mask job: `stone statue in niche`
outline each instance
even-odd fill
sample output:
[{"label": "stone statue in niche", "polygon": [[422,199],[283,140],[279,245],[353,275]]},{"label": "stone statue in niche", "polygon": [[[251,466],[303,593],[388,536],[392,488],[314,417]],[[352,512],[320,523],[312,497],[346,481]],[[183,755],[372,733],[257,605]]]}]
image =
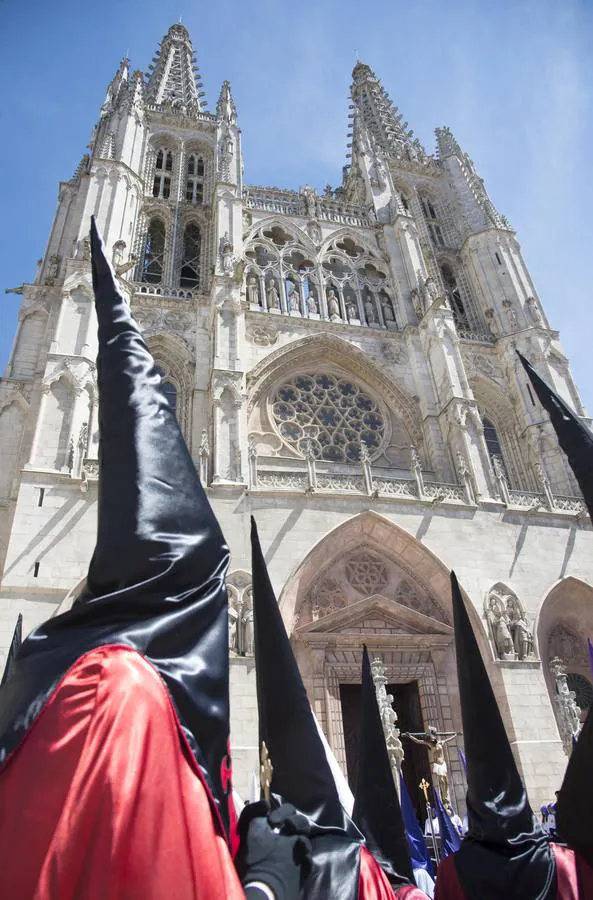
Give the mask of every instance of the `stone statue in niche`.
[{"label": "stone statue in niche", "polygon": [[300,293],[297,285],[294,284],[291,292],[288,299],[289,306],[290,312],[300,312]]},{"label": "stone statue in niche", "polygon": [[514,647],[513,640],[510,628],[510,619],[503,598],[498,594],[493,592],[490,597],[488,606],[487,617],[491,631],[493,641],[498,658],[505,660],[514,658]]},{"label": "stone statue in niche", "polygon": [[267,305],[269,310],[280,310],[280,299],[275,279],[272,278],[268,283],[266,296],[267,298]]},{"label": "stone statue in niche", "polygon": [[254,275],[249,275],[247,279],[247,286],[246,290],[248,302],[250,306],[261,306],[260,302],[259,285],[257,277]]},{"label": "stone statue in niche", "polygon": [[351,300],[346,301],[346,308],[347,316],[349,321],[356,320],[358,319],[358,312],[355,303]]},{"label": "stone statue in niche", "polygon": [[317,299],[313,291],[310,291],[307,300],[307,307],[309,314],[317,315],[319,313],[319,309]]},{"label": "stone statue in niche", "polygon": [[395,318],[392,305],[390,300],[385,297],[382,301],[381,305],[382,307],[383,317],[386,325],[388,325],[395,322]]},{"label": "stone statue in niche", "polygon": [[229,649],[233,652],[237,652],[237,637],[238,615],[235,609],[229,603],[228,616],[229,638]]},{"label": "stone statue in niche", "polygon": [[331,320],[341,320],[339,302],[334,289],[330,288],[328,291],[327,298],[328,312]]},{"label": "stone statue in niche", "polygon": [[524,614],[517,601],[513,596],[507,596],[506,605],[507,617],[517,660],[523,660],[533,654],[533,635],[530,630]]},{"label": "stone statue in niche", "polygon": [[251,656],[254,652],[254,637],[253,614],[252,605],[250,601],[250,596],[244,602],[242,606],[241,613],[239,634],[240,638],[240,647],[239,651],[242,655]]},{"label": "stone statue in niche", "polygon": [[220,252],[222,269],[225,274],[229,274],[233,272],[234,264],[233,247],[228,234],[227,231],[221,240],[221,248]]},{"label": "stone statue in niche", "polygon": [[364,301],[364,306],[366,318],[369,325],[377,323],[377,314],[374,302],[368,294]]}]

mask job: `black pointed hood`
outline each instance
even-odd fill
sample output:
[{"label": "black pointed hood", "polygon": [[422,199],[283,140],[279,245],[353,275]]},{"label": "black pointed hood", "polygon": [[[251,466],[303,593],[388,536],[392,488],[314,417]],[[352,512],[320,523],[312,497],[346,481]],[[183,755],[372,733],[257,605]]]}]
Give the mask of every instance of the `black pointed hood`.
[{"label": "black pointed hood", "polygon": [[357,831],[341,805],[336,786],[301,677],[268,574],[255,523],[252,517],[251,526],[254,632],[260,743],[265,742],[274,768],[270,790],[296,807],[318,825],[326,827],[336,827],[359,836]]},{"label": "black pointed hood", "polygon": [[[99,645],[121,643],[137,649],[153,664],[165,682],[227,831],[229,826],[230,786],[228,751],[228,609],[225,579],[230,554],[199,479],[173,412],[161,388],[161,378],[118,285],[93,220],[91,227],[92,272],[98,323],[98,373],[100,430],[97,541],[89,569],[86,587],[69,612],[45,622],[24,642],[18,662],[23,666],[22,690],[46,692],[82,653]],[[0,701],[0,751],[6,743],[5,728],[12,712]]]},{"label": "black pointed hood", "polygon": [[576,851],[582,856],[591,868],[593,868],[593,782],[591,775],[593,764],[593,721],[592,706],[580,734],[573,748],[558,797],[556,813],[556,827],[559,835]]},{"label": "black pointed hood", "polygon": [[359,721],[359,746],[358,777],[353,814],[354,821],[364,835],[370,850],[383,867],[393,887],[415,883],[413,873],[398,794],[395,786],[389,758],[367,650],[364,645],[362,663],[362,680]]},{"label": "black pointed hood", "polygon": [[534,368],[522,354],[516,351],[522,364],[526,371],[541,404],[548,414],[555,430],[561,447],[565,453],[582,492],[590,515],[593,519],[593,434],[580,420],[570,408],[546,383],[537,373]]},{"label": "black pointed hood", "polygon": [[498,706],[455,574],[451,574],[453,614],[458,677],[467,770],[467,796],[468,834],[459,852],[455,854],[456,867],[468,900],[478,896],[483,900],[505,896],[509,899],[529,897],[535,900],[556,896],[547,892],[555,887],[555,866],[546,838],[531,809],[525,788],[520,777]]},{"label": "black pointed hood", "polygon": [[17,656],[22,643],[22,613],[19,613],[8,652],[4,669],[0,683],[0,687],[6,683],[12,676],[16,663]]}]

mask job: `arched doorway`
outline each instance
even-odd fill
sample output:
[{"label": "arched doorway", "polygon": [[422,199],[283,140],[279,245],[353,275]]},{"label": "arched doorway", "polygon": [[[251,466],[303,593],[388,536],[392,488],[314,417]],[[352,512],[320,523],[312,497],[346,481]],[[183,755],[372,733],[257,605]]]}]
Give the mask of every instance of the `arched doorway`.
[{"label": "arched doorway", "polygon": [[546,682],[560,733],[567,751],[571,747],[570,735],[566,733],[567,723],[562,711],[563,704],[558,701],[558,684],[562,685],[562,671],[565,672],[567,690],[574,691],[576,702],[581,710],[581,721],[593,702],[593,684],[586,640],[593,637],[593,587],[580,579],[570,576],[557,583],[550,591],[542,603],[537,624],[537,636]]},{"label": "arched doorway", "polygon": [[[461,724],[451,612],[449,572],[446,566],[410,534],[375,512],[366,512],[347,521],[322,539],[294,572],[281,595],[281,607],[312,704],[343,770],[354,781],[357,760],[353,759],[353,733],[356,727],[355,705],[360,682],[362,644],[366,642],[370,654],[381,658],[401,730],[424,731],[430,724],[442,732],[461,733]],[[421,777],[430,778],[427,754],[404,738],[405,757],[403,770],[411,797],[423,811],[418,786]],[[508,728],[510,718],[502,680],[493,660],[481,621],[472,606],[469,612]],[[465,808],[465,780],[459,754],[463,739],[459,735],[447,747],[451,797],[459,810]]]}]

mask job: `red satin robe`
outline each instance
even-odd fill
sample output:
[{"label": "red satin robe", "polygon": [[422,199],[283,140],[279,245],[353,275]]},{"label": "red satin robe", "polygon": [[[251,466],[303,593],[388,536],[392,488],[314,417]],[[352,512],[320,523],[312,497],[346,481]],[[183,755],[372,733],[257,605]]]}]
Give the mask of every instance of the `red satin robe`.
[{"label": "red satin robe", "polygon": [[[593,896],[593,870],[570,849],[558,845],[552,844],[554,855],[556,860],[557,890],[556,896],[557,900],[590,900]],[[466,896],[458,879],[454,861],[454,855],[450,855],[440,863],[437,876],[435,895],[435,900],[466,900]]]},{"label": "red satin robe", "polygon": [[241,900],[245,897],[224,839],[222,827],[194,759],[185,742],[172,702],[157,672],[138,652],[119,646],[103,646],[82,656],[67,672],[24,739],[0,773],[0,897],[10,900],[195,900]]},{"label": "red satin robe", "polygon": [[358,900],[393,900],[394,896],[398,900],[426,900],[426,894],[415,886],[402,886],[394,891],[381,867],[366,847],[362,847],[360,855],[360,870],[358,894]]}]

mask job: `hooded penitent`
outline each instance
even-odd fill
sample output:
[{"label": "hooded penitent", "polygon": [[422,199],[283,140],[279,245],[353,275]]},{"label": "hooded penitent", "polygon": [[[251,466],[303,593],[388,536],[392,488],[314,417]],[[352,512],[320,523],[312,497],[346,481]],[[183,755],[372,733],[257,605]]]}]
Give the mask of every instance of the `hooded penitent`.
[{"label": "hooded penitent", "polygon": [[13,634],[0,684],[0,687],[6,683],[11,677],[15,666],[18,653],[22,643],[22,614],[19,613]]},{"label": "hooded penitent", "polygon": [[514,900],[528,897],[532,900],[546,900],[556,897],[556,878],[554,858],[546,838],[530,807],[525,788],[517,769],[499,709],[456,578],[453,572],[451,577],[456,656],[467,770],[467,797],[468,831],[461,848],[453,857],[458,878],[468,900],[498,900],[502,897]]},{"label": "hooded penitent", "polygon": [[561,788],[559,792],[556,807],[556,828],[558,833],[588,864],[593,871],[593,791],[591,775],[593,756],[593,716],[590,711],[578,739],[574,745]]},{"label": "hooded penitent", "polygon": [[85,588],[70,610],[38,627],[22,644],[13,676],[0,691],[0,759],[5,759],[17,748],[65,672],[83,653],[103,645],[123,645],[139,651],[163,679],[210,793],[214,815],[229,831],[230,767],[227,750],[229,728],[227,595],[224,581],[230,553],[202,488],[172,410],[162,390],[155,364],[120,292],[93,221],[91,231],[92,269],[99,333],[97,369],[100,398],[99,417],[100,431],[97,541]]},{"label": "hooded penitent", "polygon": [[461,845],[461,841],[459,833],[455,827],[443,804],[442,800],[438,791],[433,790],[439,826],[440,842],[440,851],[441,859],[445,858],[449,855],[458,851]]},{"label": "hooded penitent", "polygon": [[432,878],[435,874],[424,835],[420,826],[403,775],[400,778],[401,810],[410,853],[410,858],[413,870],[420,869],[425,869]]},{"label": "hooded penitent", "polygon": [[385,871],[393,887],[414,883],[413,873],[399,800],[390,763],[366,645],[363,649],[362,670],[362,685],[360,702],[358,776],[353,814],[354,821],[366,838],[367,844]]},{"label": "hooded penitent", "polygon": [[527,373],[541,404],[549,415],[560,445],[565,453],[582,492],[590,515],[593,516],[593,433],[583,424],[569,407],[541,378],[530,363],[517,351],[520,360]]},{"label": "hooded penitent", "polygon": [[308,832],[313,848],[313,867],[303,890],[303,897],[320,900],[335,896],[343,900],[387,900],[391,893],[387,879],[364,845],[363,837],[342,807],[336,786],[274,593],[263,556],[255,523],[253,519],[251,528],[254,628],[260,743],[265,742],[273,768],[271,790],[273,797],[293,804],[308,820]]}]

